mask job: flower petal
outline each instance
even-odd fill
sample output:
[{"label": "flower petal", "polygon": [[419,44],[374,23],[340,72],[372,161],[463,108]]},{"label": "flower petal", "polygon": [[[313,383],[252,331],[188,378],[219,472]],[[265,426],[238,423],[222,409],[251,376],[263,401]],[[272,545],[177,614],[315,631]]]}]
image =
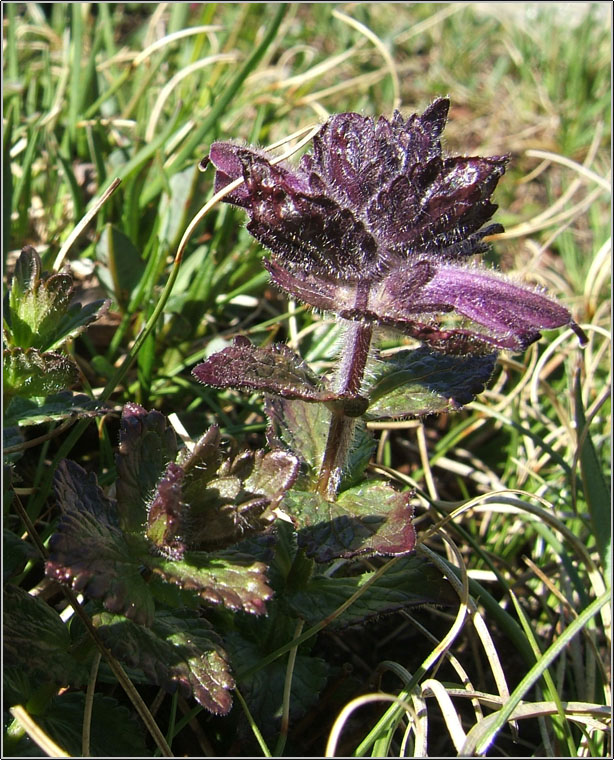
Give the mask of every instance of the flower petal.
[{"label": "flower petal", "polygon": [[484,328],[483,334],[476,332],[475,337],[501,347],[522,350],[539,338],[541,329],[551,329],[574,323],[567,309],[537,291],[514,284],[502,277],[489,272],[450,265],[439,266],[434,276],[408,299],[406,278],[392,272],[382,284],[379,303],[374,308],[383,319],[413,319],[415,315],[443,313],[453,310]]}]

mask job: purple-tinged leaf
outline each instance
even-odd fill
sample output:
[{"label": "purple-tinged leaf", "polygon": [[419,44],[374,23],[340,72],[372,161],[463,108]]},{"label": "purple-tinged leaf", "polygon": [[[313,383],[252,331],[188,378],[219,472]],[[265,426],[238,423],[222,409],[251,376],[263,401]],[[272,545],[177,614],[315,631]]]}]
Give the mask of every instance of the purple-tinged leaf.
[{"label": "purple-tinged leaf", "polygon": [[213,425],[201,437],[196,443],[191,451],[186,451],[181,457],[179,463],[187,476],[186,489],[190,476],[194,475],[198,482],[198,488],[214,477],[221,463],[220,440],[221,440],[218,425]]},{"label": "purple-tinged leaf", "polygon": [[286,398],[310,401],[332,401],[337,397],[334,393],[321,389],[321,382],[317,376],[299,356],[284,344],[274,344],[268,347],[258,347],[253,345],[245,338],[236,338],[232,345],[208,357],[205,361],[194,368],[193,374],[201,382],[219,388],[228,388],[254,390],[282,396]]},{"label": "purple-tinged leaf", "polygon": [[385,484],[377,482],[369,482],[344,491],[335,502],[330,502],[311,492],[289,491],[281,507],[291,518],[298,533],[299,546],[303,547],[308,555],[313,557],[319,562],[327,562],[338,557],[349,558],[366,555],[397,555],[411,552],[415,546],[416,534],[412,523],[413,511],[408,494],[396,491]]},{"label": "purple-tinged leaf", "polygon": [[177,453],[176,435],[161,412],[147,411],[136,403],[127,403],[123,409],[121,423],[119,452],[116,457],[118,477],[116,493],[121,527],[128,531],[140,532],[146,519],[146,505],[150,502],[153,493],[168,464],[175,461]]},{"label": "purple-tinged leaf", "polygon": [[[146,536],[169,559],[181,559],[186,548],[205,550],[222,549],[235,544],[250,535],[265,530],[274,518],[273,511],[296,478],[299,464],[297,458],[287,451],[245,451],[235,457],[221,459],[219,430],[215,425],[198,442],[192,451],[184,454],[180,459],[180,464],[169,463],[161,479],[156,483],[148,508]],[[155,416],[151,421],[156,427],[161,421]]]},{"label": "purple-tinged leaf", "polygon": [[422,347],[417,349],[399,352],[389,359],[373,362],[368,371],[371,381],[369,392],[371,404],[365,415],[367,419],[398,418],[411,417],[448,411],[456,411],[483,391],[494,370],[496,362],[496,354],[472,356],[453,356],[434,352]]},{"label": "purple-tinged leaf", "polygon": [[186,547],[183,539],[187,509],[182,497],[182,485],[184,478],[184,470],[174,463],[170,463],[164,476],[158,484],[153,501],[149,506],[146,533],[147,537],[163,554],[171,559],[181,559]]},{"label": "purple-tinged leaf", "polygon": [[188,551],[180,561],[172,561],[165,558],[153,556],[147,560],[148,567],[170,582],[196,593],[209,604],[222,605],[234,611],[242,611],[254,614],[264,614],[266,610],[265,602],[273,595],[267,583],[265,565],[237,552],[228,551],[212,554],[204,552]]},{"label": "purple-tinged leaf", "polygon": [[[435,568],[422,558],[414,554],[398,560],[378,579],[366,588],[353,604],[330,623],[335,627],[353,625],[377,616],[418,605],[429,604],[452,606],[458,605],[458,597],[450,585]],[[285,598],[295,614],[306,621],[307,625],[313,625],[328,617],[371,579],[373,572],[366,572],[359,575],[325,577],[321,575],[315,575],[301,588],[286,594]]]},{"label": "purple-tinged leaf", "polygon": [[186,522],[185,540],[191,548],[210,550],[227,548],[256,532],[262,532],[274,519],[273,511],[279,503],[284,493],[294,482],[297,476],[299,464],[297,458],[289,452],[278,450],[268,451],[245,451],[234,458],[224,459],[213,478],[209,469],[193,468],[182,493],[189,504],[189,516]]},{"label": "purple-tinged leaf", "polygon": [[277,506],[283,495],[293,484],[298,474],[298,461],[296,457],[285,451],[277,449],[267,452],[260,450],[253,453],[247,452],[235,461],[233,468],[235,473],[242,478],[244,489],[249,493],[265,495],[273,506]]},{"label": "purple-tinged leaf", "polygon": [[149,554],[145,540],[127,536],[119,529],[116,503],[104,495],[98,484],[94,474],[89,474],[74,462],[63,460],[58,467],[54,483],[56,498],[62,512],[58,526],[49,543],[49,558],[46,564],[46,575],[90,597],[102,600],[105,608],[112,612],[120,612],[141,623],[148,624],[153,619],[154,605],[150,590],[142,575],[142,567]]},{"label": "purple-tinged leaf", "polygon": [[221,647],[219,638],[208,622],[193,611],[176,610],[171,612],[158,611],[150,628],[139,626],[122,616],[103,613],[95,616],[94,621],[104,642],[116,657],[131,667],[141,669],[149,679],[171,693],[178,690],[183,697],[193,696],[201,705],[214,714],[223,715],[229,711],[232,704],[230,691],[235,686],[225,651]]},{"label": "purple-tinged leaf", "polygon": [[[4,686],[11,694],[13,679],[27,677],[33,689],[38,689],[43,684],[53,683],[58,686],[79,685],[87,680],[87,670],[80,665],[71,651],[71,642],[69,630],[55,610],[40,598],[32,596],[22,589],[7,582],[4,587],[3,604]],[[25,703],[30,695],[21,693],[21,698]]]}]

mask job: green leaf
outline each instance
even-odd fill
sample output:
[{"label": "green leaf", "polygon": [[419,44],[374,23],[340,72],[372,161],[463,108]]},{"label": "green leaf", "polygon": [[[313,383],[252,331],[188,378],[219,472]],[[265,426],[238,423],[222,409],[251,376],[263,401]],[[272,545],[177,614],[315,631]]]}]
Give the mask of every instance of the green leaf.
[{"label": "green leaf", "polygon": [[[335,626],[352,625],[380,615],[413,606],[425,604],[456,605],[459,599],[450,585],[434,567],[423,558],[413,555],[399,560],[376,581],[366,588],[353,604],[331,623]],[[372,577],[372,571],[346,577],[315,575],[309,579],[303,588],[288,591],[285,597],[294,614],[306,620],[308,625],[313,625],[328,617]]]},{"label": "green leaf", "polygon": [[250,556],[228,550],[212,554],[204,552],[187,551],[179,562],[159,556],[149,556],[146,561],[148,567],[168,581],[174,583],[187,590],[192,590],[208,603],[214,605],[222,605],[231,610],[248,612],[254,614],[264,614],[266,610],[265,601],[271,597],[273,592],[267,584],[266,565],[255,560]]},{"label": "green leaf", "polygon": [[99,416],[107,413],[109,409],[98,401],[83,394],[63,391],[43,398],[28,399],[19,397],[12,398],[5,408],[4,417],[4,424],[24,427],[43,423],[63,420],[73,416],[81,418]]},{"label": "green leaf", "polygon": [[213,713],[223,715],[229,711],[232,703],[230,691],[234,686],[226,654],[220,645],[219,638],[210,625],[198,612],[177,610],[172,612],[158,611],[150,628],[143,627],[122,616],[100,613],[93,618],[102,639],[116,657],[130,666],[141,669],[150,680],[172,693],[178,689],[184,697],[193,696],[204,707]]},{"label": "green leaf", "polygon": [[140,282],[145,266],[141,255],[132,242],[123,232],[107,223],[96,247],[97,260],[99,264],[96,271],[97,275],[108,291],[114,298],[123,312],[127,307],[133,292]]},{"label": "green leaf", "polygon": [[431,351],[425,347],[399,352],[390,359],[371,363],[366,374],[372,378],[368,395],[371,403],[365,415],[368,420],[392,417],[402,418],[456,410],[473,400],[476,395],[483,391],[494,370],[496,354],[481,356],[464,356],[448,355]]},{"label": "green leaf", "polygon": [[[304,465],[302,475],[299,480],[300,487],[309,490],[316,482],[326,446],[330,426],[331,412],[324,404],[316,404],[270,396],[265,401],[265,412],[269,420],[268,440],[271,447],[287,447]],[[341,488],[347,488],[360,478],[370,459],[375,445],[373,436],[362,420],[357,420],[354,428],[353,439],[346,469],[342,477]]]},{"label": "green leaf", "polygon": [[341,491],[345,490],[363,480],[364,473],[371,459],[376,446],[376,442],[372,432],[366,428],[365,420],[357,419],[354,428],[352,444],[348,457],[347,463],[342,475],[340,486]]},{"label": "green leaf", "polygon": [[18,395],[26,397],[45,396],[58,392],[74,384],[78,378],[78,367],[69,356],[55,352],[44,352],[31,348],[24,350],[14,347],[6,349],[3,353],[3,370],[4,392],[8,395]]},{"label": "green leaf", "polygon": [[384,483],[372,481],[342,492],[336,502],[328,502],[315,493],[292,490],[287,493],[281,507],[291,518],[298,533],[298,544],[318,562],[327,562],[338,557],[350,558],[361,555],[397,555],[412,551],[415,545],[415,531],[412,524],[413,510],[409,500],[409,494],[396,491]]},{"label": "green leaf", "polygon": [[[64,686],[83,683],[87,677],[87,673],[70,652],[71,642],[68,628],[55,610],[39,598],[32,596],[22,589],[11,584],[6,584],[4,590],[3,619],[4,665],[5,687],[13,704],[26,702],[31,694],[15,693],[20,688],[24,688],[24,680],[21,676],[26,674],[32,687],[39,686],[41,682]],[[13,689],[12,684],[19,688]]]},{"label": "green leaf", "polygon": [[270,423],[270,428],[268,437],[270,446],[280,445],[285,446],[307,465],[310,471],[311,481],[316,478],[323,458],[330,425],[331,413],[323,404],[311,404],[298,400],[290,400],[277,397],[266,398],[265,411]]},{"label": "green leaf", "polygon": [[5,528],[3,531],[3,578],[5,582],[10,578],[21,573],[28,561],[37,558],[38,554],[32,545],[22,539],[11,531]]},{"label": "green leaf", "polygon": [[41,258],[33,247],[25,246],[17,260],[8,299],[7,324],[7,345],[24,349],[33,348],[42,351],[53,350],[82,333],[90,323],[101,317],[108,307],[109,301],[97,301],[82,307],[80,303],[71,303],[73,292],[73,280],[70,274],[63,272],[51,275],[45,278],[41,278]]},{"label": "green leaf", "polygon": [[[114,698],[95,693],[93,701],[90,742],[90,757],[135,757],[152,756],[146,745],[143,726],[133,714],[124,706],[119,704]],[[36,719],[39,725],[51,738],[71,756],[82,757],[83,716],[85,707],[85,694],[81,692],[68,692],[53,698],[47,710]]]},{"label": "green leaf", "polygon": [[73,284],[72,277],[65,273],[53,274],[45,279],[41,278],[41,259],[33,247],[27,245],[22,251],[16,265],[9,295],[9,306],[7,319],[9,328],[7,338],[9,345],[24,349],[35,348],[43,351],[50,348],[60,337],[58,327],[68,308],[72,296]]},{"label": "green leaf", "polygon": [[153,619],[154,604],[151,592],[142,574],[142,566],[149,555],[148,546],[144,538],[125,536],[119,528],[116,502],[104,496],[93,473],[89,474],[74,462],[63,460],[58,467],[55,477],[55,495],[62,512],[58,526],[49,543],[49,558],[46,564],[47,575],[92,598],[102,599],[105,608],[113,612],[121,612],[138,621],[147,624]]},{"label": "green leaf", "polygon": [[57,326],[57,337],[51,347],[56,348],[67,341],[75,338],[85,331],[90,324],[105,315],[110,305],[110,300],[98,300],[82,306],[79,302],[72,303]]},{"label": "green leaf", "polygon": [[[279,733],[279,721],[288,666],[286,657],[282,657],[259,669],[251,675],[240,679],[241,694],[247,703],[252,717],[259,729],[269,741],[274,741]],[[240,626],[238,631],[232,631],[224,638],[236,672],[244,672],[260,662],[276,648],[291,639],[296,626],[296,621],[277,612],[262,626],[256,631],[246,625]],[[316,704],[325,685],[329,672],[329,667],[325,660],[312,656],[305,651],[305,644],[298,652],[293,665],[289,704],[291,721],[298,720],[312,707]]]}]

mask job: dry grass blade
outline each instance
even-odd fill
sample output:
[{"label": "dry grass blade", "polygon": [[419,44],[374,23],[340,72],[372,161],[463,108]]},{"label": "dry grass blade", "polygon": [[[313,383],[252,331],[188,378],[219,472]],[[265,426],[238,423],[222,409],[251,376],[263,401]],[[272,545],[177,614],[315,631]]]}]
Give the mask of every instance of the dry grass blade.
[{"label": "dry grass blade", "polygon": [[57,745],[40,727],[23,706],[18,705],[10,708],[10,712],[14,717],[21,724],[28,735],[43,751],[48,757],[70,757],[70,755]]}]

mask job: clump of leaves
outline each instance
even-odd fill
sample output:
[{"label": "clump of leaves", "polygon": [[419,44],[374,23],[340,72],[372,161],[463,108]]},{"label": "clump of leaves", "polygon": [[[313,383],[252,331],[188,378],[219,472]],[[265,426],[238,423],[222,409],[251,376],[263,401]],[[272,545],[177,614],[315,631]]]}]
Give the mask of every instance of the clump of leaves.
[{"label": "clump of leaves", "polygon": [[72,386],[78,377],[77,365],[64,349],[67,343],[83,332],[92,322],[101,317],[110,303],[104,300],[96,301],[85,306],[73,301],[73,278],[67,271],[43,276],[40,256],[32,246],[25,246],[17,261],[10,289],[7,295],[4,312],[4,334],[3,375],[5,395],[27,397],[45,396]]},{"label": "clump of leaves", "polygon": [[43,274],[40,255],[32,246],[25,246],[17,260],[11,282],[3,303],[3,393],[5,404],[3,414],[5,446],[19,446],[23,441],[23,432],[27,427],[47,422],[100,414],[101,405],[86,395],[68,390],[78,381],[79,369],[68,350],[69,344],[107,311],[110,301],[99,300],[83,305],[74,299],[73,278],[68,271],[52,274]]},{"label": "clump of leaves", "polygon": [[[445,582],[412,554],[416,544],[411,493],[366,474],[374,443],[365,421],[420,416],[459,409],[486,388],[500,349],[522,350],[540,337],[540,330],[569,325],[584,338],[568,311],[548,296],[467,261],[487,248],[485,238],[502,228],[498,224],[484,226],[496,211],[491,197],[508,157],[443,157],[440,142],[449,103],[440,98],[421,115],[374,120],[354,114],[339,114],[326,122],[296,169],[270,161],[261,151],[224,142],[213,144],[208,159],[216,167],[216,191],[233,184],[224,200],[247,209],[249,232],[272,252],[265,264],[275,285],[315,308],[334,312],[345,327],[336,371],[323,377],[286,345],[255,346],[243,336],[193,369],[196,378],[209,386],[263,392],[268,423],[268,450],[225,451],[220,431],[215,425],[189,450],[180,450],[174,432],[163,415],[129,402],[123,409],[114,498],[103,492],[94,475],[64,460],[56,473],[55,494],[63,515],[49,543],[47,574],[92,599],[93,620],[110,651],[149,681],[193,695],[206,708],[219,715],[229,711],[234,680],[229,659],[245,675],[249,700],[266,702],[270,690],[281,686],[272,665],[279,652],[287,651],[296,616],[313,623],[333,613],[364,584],[362,601],[336,618],[338,626],[413,604],[446,600]],[[402,557],[394,581],[352,568],[329,576],[330,561],[360,557]],[[421,342],[384,362],[375,352],[380,328],[397,330]],[[17,288],[41,289],[37,273],[24,262]],[[14,296],[10,324],[14,335],[24,308]],[[270,619],[260,630],[245,621],[267,611]],[[48,337],[27,346],[43,352],[58,342]],[[68,334],[39,320],[44,335]],[[315,700],[319,686],[313,684],[307,699]],[[64,290],[59,280],[47,295]],[[298,666],[311,671],[308,657]]]}]

